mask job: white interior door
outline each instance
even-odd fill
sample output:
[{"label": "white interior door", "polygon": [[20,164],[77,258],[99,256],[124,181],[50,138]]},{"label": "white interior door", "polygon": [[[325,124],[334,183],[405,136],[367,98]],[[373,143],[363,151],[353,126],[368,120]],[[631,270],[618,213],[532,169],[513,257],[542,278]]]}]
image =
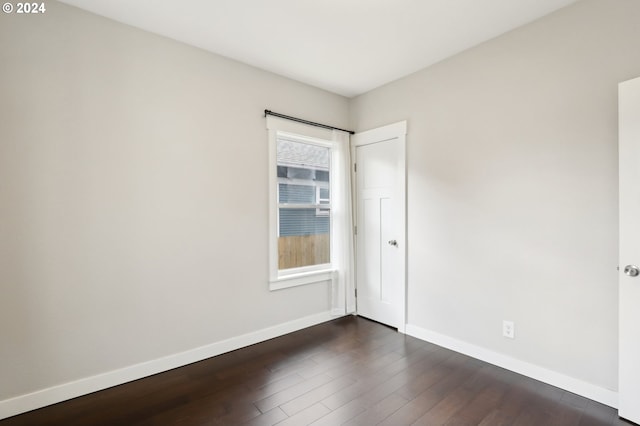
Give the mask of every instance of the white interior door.
[{"label": "white interior door", "polygon": [[356,224],[357,228],[356,247],[356,267],[357,311],[359,315],[384,323],[404,332],[405,320],[405,271],[406,267],[405,194],[405,144],[406,122],[402,122],[354,135],[356,167]]},{"label": "white interior door", "polygon": [[619,201],[620,218],[619,259],[620,264],[619,285],[619,416],[640,424],[640,276],[637,276],[640,265],[640,77],[620,84],[619,89]]}]

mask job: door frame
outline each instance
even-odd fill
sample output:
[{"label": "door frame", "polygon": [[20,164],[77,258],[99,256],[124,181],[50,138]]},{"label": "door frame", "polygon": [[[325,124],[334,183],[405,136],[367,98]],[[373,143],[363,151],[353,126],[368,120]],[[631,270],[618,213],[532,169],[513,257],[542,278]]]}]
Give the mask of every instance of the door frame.
[{"label": "door frame", "polygon": [[[402,164],[401,170],[397,170],[398,174],[400,191],[401,221],[402,236],[398,246],[403,262],[400,293],[398,298],[401,302],[399,308],[400,325],[398,323],[398,332],[405,334],[407,321],[407,189],[406,146],[407,120],[405,120],[354,134],[351,138],[352,182],[353,222],[357,230],[358,207],[357,203],[358,193],[356,172],[357,158],[357,147],[397,139],[399,147]],[[357,262],[357,239],[354,235],[354,262]],[[355,280],[356,294],[358,279],[356,274]],[[357,275],[357,265],[353,268]],[[356,298],[356,315],[357,313],[357,296]]]}]

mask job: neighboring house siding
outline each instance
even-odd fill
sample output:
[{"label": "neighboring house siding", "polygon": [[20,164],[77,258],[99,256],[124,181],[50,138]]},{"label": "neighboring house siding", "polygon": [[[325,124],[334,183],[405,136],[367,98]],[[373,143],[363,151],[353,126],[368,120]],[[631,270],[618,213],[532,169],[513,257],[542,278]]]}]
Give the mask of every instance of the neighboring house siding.
[{"label": "neighboring house siding", "polygon": [[329,216],[317,216],[316,209],[280,209],[280,236],[295,236],[308,235],[325,234],[329,233]]},{"label": "neighboring house siding", "polygon": [[[315,208],[309,209],[291,209],[281,208],[279,226],[280,231],[279,236],[298,236],[322,234],[328,234],[330,225],[329,216],[320,216]],[[315,202],[315,187],[307,185],[294,185],[279,183],[279,201],[282,203],[293,203],[308,204]]]},{"label": "neighboring house siding", "polygon": [[279,203],[302,204],[310,204],[315,203],[315,197],[316,195],[314,186],[306,185],[299,185],[280,183],[279,186]]}]

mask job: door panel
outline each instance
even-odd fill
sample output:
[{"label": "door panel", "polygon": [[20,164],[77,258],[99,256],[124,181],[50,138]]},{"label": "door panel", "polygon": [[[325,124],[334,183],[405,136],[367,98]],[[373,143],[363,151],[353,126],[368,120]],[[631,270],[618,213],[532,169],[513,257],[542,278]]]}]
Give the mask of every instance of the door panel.
[{"label": "door panel", "polygon": [[363,278],[357,283],[360,290],[358,301],[358,306],[368,312],[370,311],[368,298],[378,298],[380,290],[380,281],[379,270],[381,258],[379,247],[380,236],[379,221],[379,206],[374,194],[368,191],[362,196],[361,203],[362,209],[359,223],[362,224],[358,246],[361,250],[361,256],[358,258],[363,260],[358,263],[358,275]]},{"label": "door panel", "polygon": [[356,204],[358,233],[356,238],[357,268],[356,278],[358,294],[357,302],[358,314],[397,328],[404,332],[405,258],[405,195],[404,132],[401,137],[376,137],[372,134],[367,135],[359,134],[354,139],[362,144],[356,146],[357,171],[356,176]]},{"label": "door panel", "polygon": [[380,216],[381,236],[380,241],[381,249],[381,282],[387,284],[380,287],[380,299],[382,303],[392,304],[398,291],[393,283],[398,280],[396,278],[397,272],[397,262],[393,262],[398,258],[397,248],[387,242],[397,238],[398,230],[394,222],[394,205],[395,199],[391,197],[380,198]]},{"label": "door panel", "polygon": [[619,84],[619,203],[620,219],[619,260],[620,264],[619,285],[619,416],[640,424],[640,276],[633,276],[632,268],[625,269],[626,265],[640,267],[640,78]]}]

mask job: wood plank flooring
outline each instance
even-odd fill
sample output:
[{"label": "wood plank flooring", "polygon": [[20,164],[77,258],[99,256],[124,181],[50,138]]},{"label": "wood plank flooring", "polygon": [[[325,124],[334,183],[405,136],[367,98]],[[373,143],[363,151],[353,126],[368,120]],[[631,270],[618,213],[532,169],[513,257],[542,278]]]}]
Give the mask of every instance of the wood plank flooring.
[{"label": "wood plank flooring", "polygon": [[618,418],[616,410],[598,403],[477,360],[396,332],[388,327],[357,317],[346,317],[160,374],[0,421],[0,426],[29,425],[296,425],[478,425],[487,426],[510,425],[630,425]]}]

